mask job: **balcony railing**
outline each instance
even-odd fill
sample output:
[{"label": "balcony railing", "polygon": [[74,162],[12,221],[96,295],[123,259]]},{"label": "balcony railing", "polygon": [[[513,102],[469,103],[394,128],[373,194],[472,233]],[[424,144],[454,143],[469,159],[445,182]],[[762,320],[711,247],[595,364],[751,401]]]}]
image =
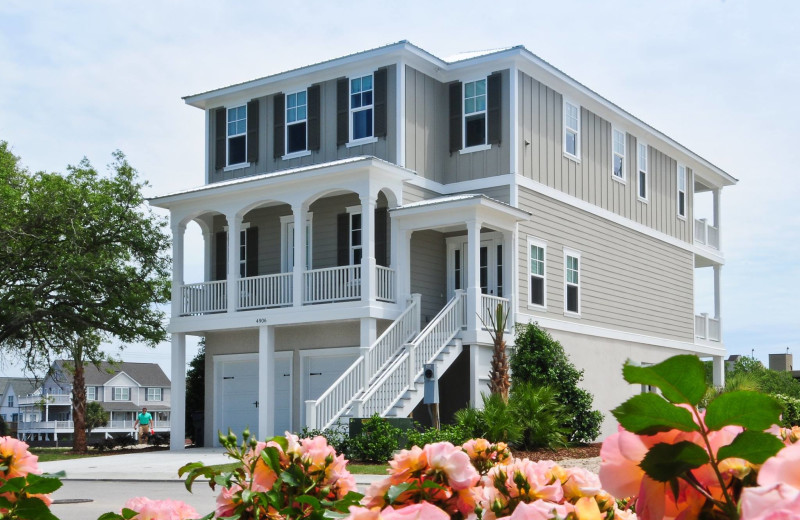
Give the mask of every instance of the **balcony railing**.
[{"label": "balcony railing", "polygon": [[361,299],[361,265],[351,265],[338,267],[311,270],[304,273],[304,304],[311,304]]},{"label": "balcony railing", "polygon": [[508,299],[490,295],[482,294],[481,297],[481,307],[479,310],[481,322],[485,328],[492,328],[492,324],[496,321],[497,317],[496,313],[498,305],[502,306],[502,313],[503,317],[506,321],[505,331],[508,331],[512,325],[511,321],[506,318],[508,312],[510,307]]},{"label": "balcony railing", "polygon": [[703,313],[699,315],[695,315],[695,338],[718,342],[721,341],[721,325],[720,320],[709,316],[708,313]]},{"label": "balcony railing", "polygon": [[191,315],[212,313],[225,311],[227,307],[227,282],[224,280],[217,281],[189,284],[184,285],[181,289],[182,304],[182,310],[181,315]]},{"label": "balcony railing", "polygon": [[[72,420],[65,420],[63,421],[31,421],[18,423],[18,431],[47,431],[72,432],[74,428],[74,424]],[[131,430],[134,428],[135,420],[112,420],[105,426],[95,428],[91,431]],[[170,421],[155,421],[154,427],[156,432],[164,432],[170,430]]]},{"label": "balcony railing", "polygon": [[695,219],[695,234],[694,238],[695,242],[704,245],[717,249],[719,249],[719,230],[715,227],[707,222],[707,219],[703,218],[704,219]]},{"label": "balcony railing", "polygon": [[19,405],[21,406],[46,404],[55,406],[60,405],[71,405],[71,394],[50,394],[48,395],[28,395],[19,397]]},{"label": "balcony railing", "polygon": [[396,279],[394,269],[377,265],[376,273],[377,285],[377,299],[381,301],[392,302],[396,302]]},{"label": "balcony railing", "polygon": [[243,310],[258,308],[286,306],[292,305],[293,273],[283,273],[249,277],[238,280],[238,284],[240,296],[238,309]]}]

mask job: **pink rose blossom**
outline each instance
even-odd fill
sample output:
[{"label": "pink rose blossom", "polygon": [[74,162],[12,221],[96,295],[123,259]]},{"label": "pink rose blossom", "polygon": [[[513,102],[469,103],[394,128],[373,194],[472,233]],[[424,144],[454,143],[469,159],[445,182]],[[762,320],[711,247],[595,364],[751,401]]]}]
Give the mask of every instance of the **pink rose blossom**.
[{"label": "pink rose blossom", "polygon": [[550,520],[554,518],[565,518],[573,509],[568,505],[556,504],[542,500],[537,500],[530,503],[520,503],[510,516],[500,518],[497,520]]},{"label": "pink rose blossom", "polygon": [[201,517],[194,508],[181,501],[171,500],[152,500],[145,497],[136,497],[127,501],[123,507],[137,512],[137,515],[131,520],[192,520]]},{"label": "pink rose blossom", "polygon": [[468,456],[465,452],[448,442],[440,442],[426,445],[423,449],[431,468],[442,471],[446,474],[449,485],[455,490],[459,490],[466,489],[475,485],[481,477],[472,465]]},{"label": "pink rose blossom", "polygon": [[24,477],[30,473],[37,474],[41,473],[38,467],[38,456],[31,454],[28,450],[29,446],[24,442],[14,438],[6,436],[7,437],[0,437],[0,460],[3,460],[8,467],[6,471],[0,474],[3,479],[9,479],[19,477]]}]

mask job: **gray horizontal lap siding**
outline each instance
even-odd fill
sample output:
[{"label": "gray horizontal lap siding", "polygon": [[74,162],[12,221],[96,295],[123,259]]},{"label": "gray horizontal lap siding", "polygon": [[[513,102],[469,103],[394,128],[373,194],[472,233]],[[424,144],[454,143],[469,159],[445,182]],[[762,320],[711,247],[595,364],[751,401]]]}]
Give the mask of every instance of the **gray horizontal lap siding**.
[{"label": "gray horizontal lap siding", "polygon": [[[521,207],[534,212],[533,220],[520,224],[519,249],[520,308],[524,312],[542,313],[527,310],[529,278],[529,253],[527,243],[529,237],[546,242],[547,310],[544,315],[551,318],[652,336],[687,341],[694,340],[693,255],[689,252],[521,187],[519,194]],[[581,252],[580,289],[581,318],[564,317],[564,247]]]},{"label": "gray horizontal lap siding", "polygon": [[324,163],[346,158],[365,155],[374,156],[392,162],[396,162],[397,152],[395,133],[396,123],[396,100],[397,96],[396,79],[396,66],[387,66],[387,136],[378,138],[376,142],[353,147],[337,146],[337,102],[337,78],[320,83],[320,149],[311,151],[310,155],[286,160],[274,157],[274,141],[275,125],[274,102],[275,94],[259,98],[259,148],[258,161],[248,167],[229,171],[215,170],[215,146],[216,126],[213,108],[209,120],[209,132],[207,138],[209,142],[209,182],[211,183],[276,171]]},{"label": "gray horizontal lap siding", "polygon": [[687,174],[686,220],[677,217],[677,161],[654,148],[657,143],[649,142],[649,202],[638,201],[637,140],[634,135],[626,134],[626,183],[619,182],[611,176],[611,152],[612,124],[582,107],[580,115],[580,162],[565,158],[563,151],[563,96],[520,71],[519,76],[519,119],[521,127],[520,163],[521,175],[681,240],[692,242],[692,187],[691,176]]}]

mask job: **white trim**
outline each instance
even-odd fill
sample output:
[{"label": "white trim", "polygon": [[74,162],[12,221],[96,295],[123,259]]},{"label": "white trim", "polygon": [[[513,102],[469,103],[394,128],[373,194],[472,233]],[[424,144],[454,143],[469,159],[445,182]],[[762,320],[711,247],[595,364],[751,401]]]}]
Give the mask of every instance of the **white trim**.
[{"label": "white trim", "polygon": [[309,150],[304,150],[302,151],[294,152],[290,154],[283,155],[281,158],[283,160],[288,160],[307,156],[311,155],[312,152]]},{"label": "white trim", "polygon": [[[649,146],[645,141],[637,139],[636,152],[636,176],[636,190],[637,200],[645,203],[649,202],[650,185],[649,166]],[[643,197],[641,194],[641,174],[644,174],[644,190],[645,192]],[[644,150],[644,169],[642,169],[641,154],[642,150]]]},{"label": "white trim", "polygon": [[[582,310],[582,301],[581,303],[582,290],[581,286],[582,276],[581,271],[582,263],[581,252],[565,247],[563,249],[563,258],[564,278],[563,283],[564,293],[564,315],[570,317],[580,318]],[[577,271],[578,281],[577,283],[572,283],[568,282],[568,270],[567,262],[568,258],[575,258],[578,262],[578,267]],[[568,303],[567,290],[570,285],[577,287],[577,300],[578,310],[577,312],[568,310]]]},{"label": "white trim", "polygon": [[[488,76],[483,76],[473,79],[468,79],[461,82],[462,89],[461,100],[460,98],[462,116],[461,120],[462,132],[462,142],[461,153],[469,153],[474,151],[485,150],[490,148],[481,148],[488,145]],[[484,99],[484,108],[481,110],[475,110],[469,114],[466,113],[465,103],[466,99],[466,85],[469,83],[477,83],[481,81],[484,83],[484,92],[482,95]],[[467,147],[467,118],[475,115],[483,114],[484,124],[484,143]],[[478,95],[472,96],[472,98],[477,99]]]},{"label": "white trim", "polygon": [[664,338],[606,328],[575,321],[567,321],[531,314],[520,313],[517,320],[519,323],[536,322],[544,328],[604,338],[676,349],[704,355],[725,355],[726,351],[721,342],[714,345],[708,345]]},{"label": "white trim", "polygon": [[467,154],[475,152],[484,151],[491,149],[491,144],[483,144],[481,145],[477,145],[459,150],[459,154]]},{"label": "white trim", "polygon": [[[528,236],[527,241],[527,267],[528,297],[526,303],[527,308],[534,310],[547,311],[547,243],[543,240],[532,236]],[[531,269],[532,262],[531,251],[532,245],[543,249],[543,271],[542,275],[543,283],[543,305],[531,303],[531,297],[532,292],[530,280],[533,276]]]},{"label": "white trim", "polygon": [[397,143],[396,162],[398,166],[405,167],[406,159],[406,119],[405,115],[406,107],[406,84],[405,86],[406,77],[405,62],[401,58],[396,65],[396,84],[397,100],[396,107],[397,135]]},{"label": "white trim", "polygon": [[[566,158],[580,162],[581,158],[581,105],[573,101],[566,96],[562,96],[562,147],[563,153]],[[577,127],[573,128],[567,125],[567,109],[568,105],[576,109],[577,113]],[[575,133],[575,153],[573,154],[567,150],[567,132]]]},{"label": "white trim", "polygon": [[[610,166],[611,172],[611,178],[626,185],[627,179],[626,168],[627,146],[627,136],[626,132],[612,125],[611,140],[611,162]],[[621,161],[622,167],[621,176],[617,176],[614,171],[614,160],[617,155],[621,156]],[[621,154],[615,150],[615,134],[622,134],[622,145],[623,149]]]},{"label": "white trim", "polygon": [[[348,147],[366,143],[368,138],[377,141],[377,137],[375,137],[374,119],[375,111],[375,91],[374,70],[363,74],[351,74],[347,77],[348,83],[348,141],[347,145]],[[371,87],[368,92],[371,92],[371,103],[368,105],[361,105],[354,110],[352,106],[352,83],[355,78],[361,80],[369,75],[371,80]],[[370,110],[372,120],[371,129],[371,135],[362,138],[354,139],[353,134],[354,127],[353,120],[353,113],[360,112]],[[359,94],[363,94],[364,90],[359,90]]]},{"label": "white trim", "polygon": [[[688,175],[686,166],[682,163],[678,162],[676,172],[676,213],[678,218],[685,221],[687,218],[687,212],[688,198],[687,192],[688,182]],[[680,212],[680,196],[683,192],[683,213]],[[682,191],[680,186],[681,182],[681,169],[683,172],[683,180],[684,188]]]},{"label": "white trim", "polygon": [[356,140],[352,140],[344,145],[348,148],[374,143],[378,141],[377,137],[371,136],[373,137],[367,137],[360,139]]},{"label": "white trim", "polygon": [[205,137],[204,141],[204,156],[205,178],[205,183],[207,184],[211,183],[212,170],[210,160],[210,151],[211,143],[216,137],[211,135],[211,110],[204,110]]},{"label": "white trim", "polygon": [[248,162],[243,162],[245,163],[239,163],[232,165],[227,166],[223,168],[223,171],[227,172],[241,169],[246,168],[251,166],[252,164]]},{"label": "white trim", "polygon": [[509,106],[511,116],[509,119],[509,142],[510,140],[509,152],[511,156],[511,165],[512,173],[516,174],[520,172],[519,135],[518,91],[519,76],[517,67],[513,66],[510,71]]}]

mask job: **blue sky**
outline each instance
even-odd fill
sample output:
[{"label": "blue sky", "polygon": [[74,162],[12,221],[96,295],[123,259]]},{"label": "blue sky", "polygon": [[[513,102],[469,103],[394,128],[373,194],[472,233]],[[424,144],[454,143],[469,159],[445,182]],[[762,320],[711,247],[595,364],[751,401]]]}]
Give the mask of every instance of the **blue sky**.
[{"label": "blue sky", "polygon": [[[405,39],[441,57],[467,51],[521,45],[738,178],[739,185],[723,190],[722,237],[726,260],[722,283],[723,333],[730,354],[751,354],[766,361],[767,354],[789,351],[800,357],[800,327],[796,302],[800,284],[800,217],[796,210],[800,196],[800,177],[795,159],[800,130],[800,109],[795,98],[800,89],[800,40],[795,22],[800,19],[800,2],[683,0],[654,1],[468,2],[415,2],[350,1],[345,4],[327,1],[289,2],[132,1],[56,1],[4,0],[0,4],[0,135],[31,170],[63,171],[86,155],[98,168],[110,162],[112,150],[121,149],[149,183],[148,197],[203,184],[203,112],[184,104],[181,97]],[[154,351],[131,345],[122,356],[129,361],[158,361],[169,374],[169,347],[166,343]],[[696,312],[713,312],[713,299],[699,294]],[[187,281],[199,280],[201,267],[187,262]],[[711,290],[710,276],[699,275],[698,288]],[[0,361],[0,373],[14,375],[18,368]],[[187,249],[200,246],[197,238],[187,237]]]}]

